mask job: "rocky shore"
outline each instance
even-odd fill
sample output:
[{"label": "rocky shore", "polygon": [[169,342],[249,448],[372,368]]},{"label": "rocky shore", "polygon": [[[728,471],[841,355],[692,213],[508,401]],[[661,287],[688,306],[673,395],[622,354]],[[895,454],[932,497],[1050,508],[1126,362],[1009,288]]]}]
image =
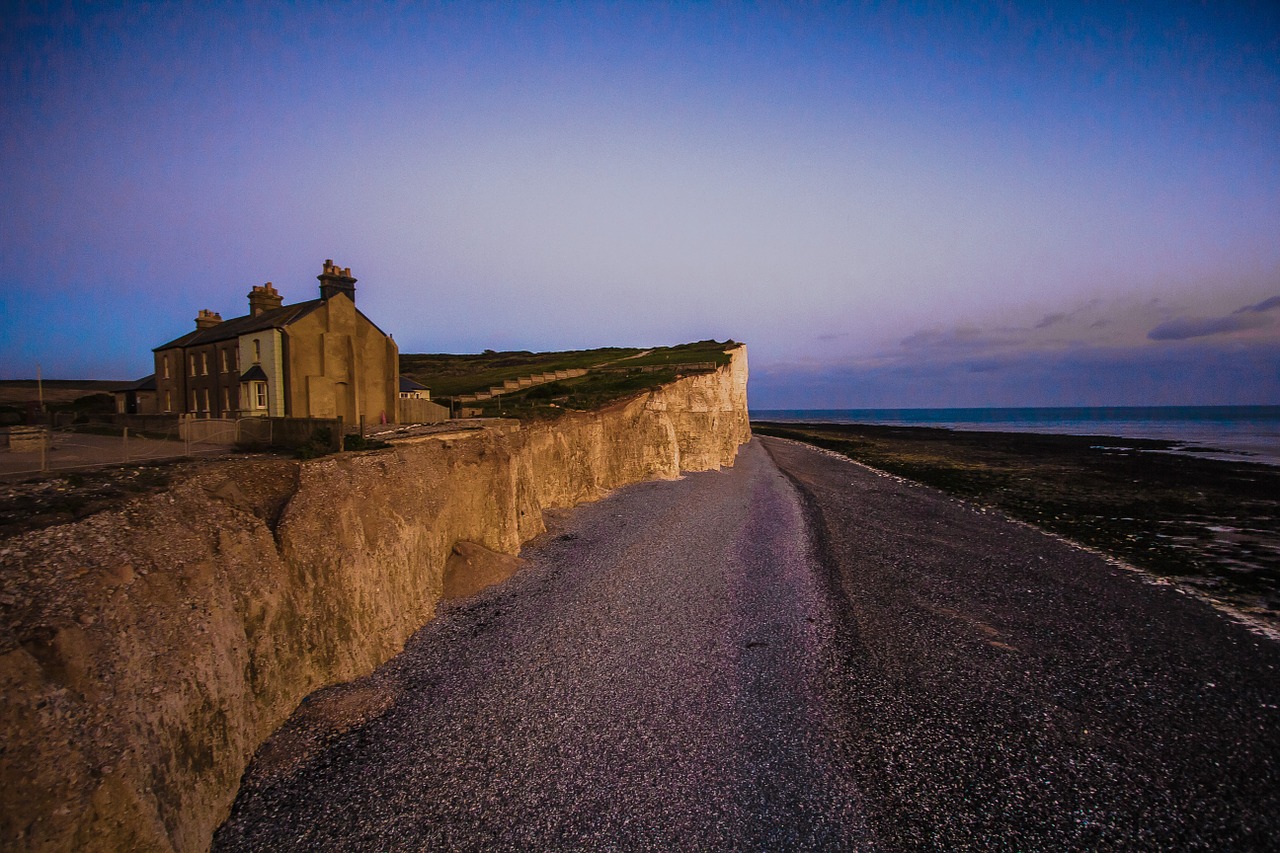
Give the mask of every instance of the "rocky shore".
[{"label": "rocky shore", "polygon": [[1113,437],[949,430],[938,428],[756,422],[761,433],[802,440],[992,509],[1090,547],[1208,601],[1262,629],[1280,637],[1280,467],[1167,452],[1171,442]]}]

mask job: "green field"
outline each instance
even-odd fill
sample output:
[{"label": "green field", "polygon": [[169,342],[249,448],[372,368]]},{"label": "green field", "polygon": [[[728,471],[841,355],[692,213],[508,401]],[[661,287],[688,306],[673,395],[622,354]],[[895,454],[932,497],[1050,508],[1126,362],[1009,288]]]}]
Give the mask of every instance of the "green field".
[{"label": "green field", "polygon": [[610,348],[546,353],[489,351],[473,355],[439,354],[400,354],[401,373],[428,387],[436,401],[487,390],[508,380],[559,370],[586,369],[590,371],[586,376],[539,385],[471,406],[483,409],[485,414],[533,418],[553,417],[567,410],[591,409],[644,390],[657,387],[691,371],[689,365],[725,365],[731,359],[727,351],[736,346],[733,341],[719,342],[710,340],[670,347],[640,348]]}]

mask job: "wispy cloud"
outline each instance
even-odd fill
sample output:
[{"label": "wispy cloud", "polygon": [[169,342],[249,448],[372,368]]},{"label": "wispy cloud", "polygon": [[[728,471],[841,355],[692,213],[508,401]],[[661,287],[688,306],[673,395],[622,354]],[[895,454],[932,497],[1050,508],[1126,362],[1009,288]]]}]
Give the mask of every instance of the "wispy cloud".
[{"label": "wispy cloud", "polygon": [[886,407],[1258,403],[1280,402],[1280,321],[1280,296],[1259,300],[1255,294],[1206,294],[1206,298],[1092,300],[1065,309],[1026,315],[1019,324],[1006,315],[983,322],[920,330],[901,339],[897,346],[843,362],[816,360],[806,363],[758,365],[752,370],[752,405],[762,408]]},{"label": "wispy cloud", "polygon": [[1275,296],[1258,303],[1240,308],[1228,315],[1213,317],[1180,317],[1159,324],[1148,333],[1147,337],[1154,341],[1174,341],[1242,332],[1271,326],[1274,322],[1272,318],[1261,315],[1280,306],[1280,296]]},{"label": "wispy cloud", "polygon": [[1274,368],[1280,361],[1280,344],[1269,342],[1243,348],[1227,340],[1198,343],[1074,349],[1052,352],[1026,352],[979,360],[761,367],[753,369],[750,392],[752,408],[901,408],[918,407],[1272,404],[1280,399],[1280,375]]},{"label": "wispy cloud", "polygon": [[1276,308],[1280,308],[1280,295],[1276,295],[1254,305],[1244,306],[1236,311],[1237,314],[1241,313],[1252,312],[1259,313],[1269,311]]}]

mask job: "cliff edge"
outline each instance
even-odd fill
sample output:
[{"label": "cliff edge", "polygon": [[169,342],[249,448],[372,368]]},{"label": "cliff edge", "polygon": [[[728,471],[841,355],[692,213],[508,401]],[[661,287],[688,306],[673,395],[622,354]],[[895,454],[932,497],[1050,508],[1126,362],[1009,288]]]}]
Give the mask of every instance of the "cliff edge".
[{"label": "cliff edge", "polygon": [[399,651],[407,637],[431,618],[442,593],[446,565],[459,542],[510,555],[543,530],[543,510],[575,506],[628,483],[732,465],[739,445],[749,439],[746,348],[739,346],[728,364],[591,413],[569,413],[554,423],[442,433],[394,442],[391,449],[311,460],[245,459],[213,465],[182,483],[73,523],[23,533],[0,543],[0,687],[3,691],[0,820],[0,847],[45,850],[203,850],[227,812],[253,751],[314,689],[363,675]]}]

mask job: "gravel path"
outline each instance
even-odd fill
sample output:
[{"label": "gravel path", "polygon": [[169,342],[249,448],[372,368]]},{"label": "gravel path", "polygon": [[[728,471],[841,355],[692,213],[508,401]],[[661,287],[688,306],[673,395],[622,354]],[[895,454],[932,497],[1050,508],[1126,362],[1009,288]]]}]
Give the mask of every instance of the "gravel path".
[{"label": "gravel path", "polygon": [[563,529],[525,550],[529,565],[508,582],[449,608],[371,678],[316,694],[261,751],[229,819],[215,838],[215,850],[590,849],[645,850],[1265,849],[1280,829],[1279,651],[1200,605],[1033,531],[807,448],[765,438],[743,448],[735,468],[631,487],[568,515]]}]

